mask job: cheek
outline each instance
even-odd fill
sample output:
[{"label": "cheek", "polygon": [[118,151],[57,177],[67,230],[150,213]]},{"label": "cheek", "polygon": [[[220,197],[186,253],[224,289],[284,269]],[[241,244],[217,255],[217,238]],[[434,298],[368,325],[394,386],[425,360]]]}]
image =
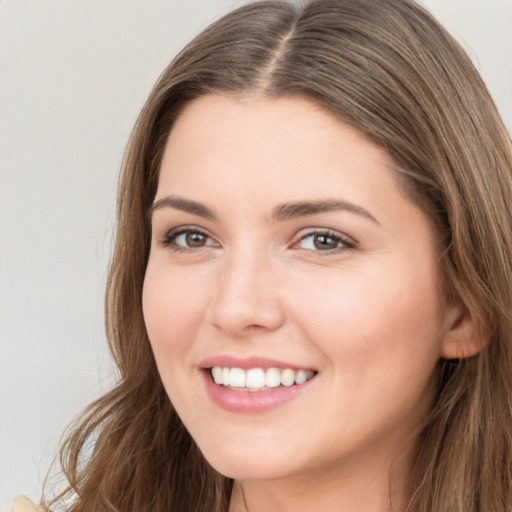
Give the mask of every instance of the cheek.
[{"label": "cheek", "polygon": [[143,312],[148,335],[159,366],[162,358],[172,361],[176,355],[185,351],[189,345],[204,316],[205,305],[208,300],[208,287],[202,276],[197,274],[193,275],[182,271],[174,272],[170,269],[162,269],[149,262],[144,282],[143,295]]},{"label": "cheek", "polygon": [[372,429],[379,425],[401,425],[406,430],[419,423],[430,406],[433,395],[440,344],[441,328],[439,322],[437,295],[428,275],[423,279],[407,273],[395,282],[367,272],[364,276],[351,272],[336,281],[315,279],[315,291],[306,299],[297,293],[298,301],[297,319],[302,310],[302,327],[308,339],[313,340],[317,349],[322,353],[324,362],[324,375],[329,376],[331,384],[326,394],[327,403],[345,404],[334,415],[349,424],[348,429],[355,432]]},{"label": "cheek", "polygon": [[429,271],[419,272],[414,268],[409,269],[403,264],[399,273],[386,269],[370,272],[352,268],[337,275],[333,273],[317,276],[307,289],[311,291],[306,295],[298,290],[292,294],[296,299],[296,317],[308,318],[308,322],[302,322],[303,328],[321,351],[328,357],[333,365],[358,371],[349,373],[363,376],[374,362],[382,367],[387,364],[386,372],[394,367],[409,368],[419,366],[427,359],[424,370],[429,372],[439,356],[441,329],[438,297],[435,284]]}]

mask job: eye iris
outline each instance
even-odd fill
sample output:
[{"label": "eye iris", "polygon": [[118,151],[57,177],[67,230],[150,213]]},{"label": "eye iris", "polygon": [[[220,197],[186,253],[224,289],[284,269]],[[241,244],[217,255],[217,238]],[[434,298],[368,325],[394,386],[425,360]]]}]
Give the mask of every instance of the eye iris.
[{"label": "eye iris", "polygon": [[315,248],[322,250],[325,250],[334,249],[338,247],[338,241],[331,237],[326,235],[316,235],[314,238],[314,244]]},{"label": "eye iris", "polygon": [[205,245],[206,241],[206,237],[204,234],[197,232],[191,232],[186,234],[186,243],[188,247],[201,247]]}]

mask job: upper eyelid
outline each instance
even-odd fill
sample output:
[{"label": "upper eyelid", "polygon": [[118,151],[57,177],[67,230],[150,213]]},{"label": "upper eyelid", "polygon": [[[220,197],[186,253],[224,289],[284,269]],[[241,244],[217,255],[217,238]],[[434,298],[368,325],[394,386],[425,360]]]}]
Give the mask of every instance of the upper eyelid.
[{"label": "upper eyelid", "polygon": [[178,237],[178,236],[188,232],[194,232],[199,233],[214,241],[218,243],[217,239],[213,236],[205,229],[195,225],[181,225],[164,231],[161,236],[155,236],[160,243],[171,243],[171,239]]},{"label": "upper eyelid", "polygon": [[207,230],[201,227],[194,225],[180,225],[164,231],[164,235],[166,236],[184,233],[189,232],[197,232],[209,237],[214,238]]},{"label": "upper eyelid", "polygon": [[296,240],[298,241],[308,237],[308,236],[321,235],[326,235],[334,237],[332,238],[337,238],[344,242],[352,245],[356,245],[358,243],[356,239],[337,230],[329,228],[310,227],[312,228],[305,228],[299,231],[295,236]]},{"label": "upper eyelid", "polygon": [[[318,230],[306,233],[299,237],[291,244],[290,248],[294,250],[304,251],[306,253],[312,254],[319,257],[327,257],[335,255],[339,255],[347,251],[351,251],[357,248],[357,244],[352,238],[335,231],[323,229],[325,230]],[[337,245],[333,248],[323,249],[308,247],[303,247],[299,245],[309,238],[316,236],[325,236],[334,239]]]}]

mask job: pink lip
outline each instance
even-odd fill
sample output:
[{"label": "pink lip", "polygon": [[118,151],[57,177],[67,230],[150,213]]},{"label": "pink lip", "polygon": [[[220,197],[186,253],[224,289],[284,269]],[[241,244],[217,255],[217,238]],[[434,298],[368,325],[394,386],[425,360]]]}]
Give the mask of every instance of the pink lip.
[{"label": "pink lip", "polygon": [[260,368],[264,369],[272,367],[283,369],[289,368],[295,370],[305,369],[308,370],[313,369],[308,367],[295,365],[290,363],[264,357],[253,356],[246,358],[240,358],[227,355],[220,355],[204,360],[199,364],[200,368],[207,369],[217,366],[222,367],[234,367],[243,369]]},{"label": "pink lip", "polygon": [[259,368],[290,368],[295,370],[304,369],[311,369],[276,360],[261,357],[239,358],[225,355],[214,357],[203,361],[200,365],[204,384],[208,395],[215,404],[225,410],[237,413],[261,413],[272,410],[301,395],[308,389],[315,377],[301,384],[287,387],[282,386],[260,391],[236,391],[215,383],[211,377],[210,368],[215,366],[226,367],[235,367],[244,369]]}]

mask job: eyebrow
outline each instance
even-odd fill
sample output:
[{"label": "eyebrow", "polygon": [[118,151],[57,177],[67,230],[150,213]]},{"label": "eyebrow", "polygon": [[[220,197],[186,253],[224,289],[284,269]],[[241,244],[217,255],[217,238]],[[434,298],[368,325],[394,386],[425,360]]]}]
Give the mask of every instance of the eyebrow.
[{"label": "eyebrow", "polygon": [[325,199],[327,200],[307,201],[281,204],[274,209],[272,216],[273,220],[278,221],[290,220],[301,217],[336,211],[346,211],[360,215],[370,220],[375,223],[380,225],[380,222],[368,211],[364,208],[347,201],[335,199]]},{"label": "eyebrow", "polygon": [[[345,211],[360,215],[379,225],[381,224],[371,213],[364,208],[347,201],[336,199],[328,199],[324,200],[305,201],[279,204],[273,211],[271,217],[273,221],[279,222],[296,219],[297,218],[335,211]],[[211,220],[216,219],[216,216],[212,210],[203,204],[198,202],[173,195],[169,195],[154,202],[150,210],[150,214],[158,210],[168,207],[196,215]]]},{"label": "eyebrow", "polygon": [[212,210],[201,203],[172,195],[170,195],[154,202],[151,207],[150,214],[163,208],[169,207],[199,216],[208,219],[215,219],[216,217]]}]

